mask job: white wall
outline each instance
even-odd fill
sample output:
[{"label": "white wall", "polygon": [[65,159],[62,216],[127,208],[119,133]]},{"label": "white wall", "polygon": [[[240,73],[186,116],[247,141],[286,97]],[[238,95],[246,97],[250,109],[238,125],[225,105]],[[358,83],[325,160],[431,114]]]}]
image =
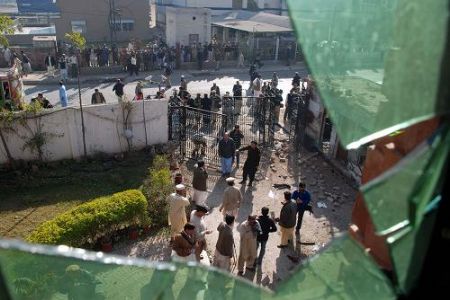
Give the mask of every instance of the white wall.
[{"label": "white wall", "polygon": [[[39,118],[42,125],[42,131],[51,136],[44,147],[44,161],[54,161],[64,159],[75,159],[83,156],[83,143],[81,129],[81,118],[79,108],[71,107],[63,109],[47,110],[41,113],[38,119],[28,119],[27,123],[34,132],[36,131],[36,122]],[[111,154],[123,152],[128,150],[127,140],[124,135],[123,116],[123,110],[119,103],[114,104],[84,106],[84,112],[87,153],[91,155],[100,152]],[[168,142],[167,100],[149,100],[144,102],[148,146]],[[14,159],[33,160],[38,158],[37,154],[23,148],[26,139],[33,135],[21,125],[16,124],[12,126],[18,129],[16,133],[7,131],[5,137],[10,151]],[[143,101],[133,103],[128,123],[132,134],[131,142],[132,150],[138,150],[146,147],[143,111]],[[0,163],[7,162],[6,152],[2,143],[0,143]]]},{"label": "white wall", "polygon": [[182,8],[166,7],[166,41],[169,46],[175,46],[177,42],[185,45],[189,44],[189,34],[198,34],[200,43],[210,42],[211,38],[211,13],[210,9],[196,8]]},{"label": "white wall", "polygon": [[214,1],[208,0],[173,0],[172,3],[174,5],[184,7],[195,7],[200,8],[204,7],[215,8],[232,8],[232,0],[212,0]]}]

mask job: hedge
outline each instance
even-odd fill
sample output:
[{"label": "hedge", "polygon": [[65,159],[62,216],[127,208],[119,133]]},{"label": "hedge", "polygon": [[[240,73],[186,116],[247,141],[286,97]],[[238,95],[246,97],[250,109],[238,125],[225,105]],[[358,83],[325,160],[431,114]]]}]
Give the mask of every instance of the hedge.
[{"label": "hedge", "polygon": [[171,174],[169,167],[169,162],[166,156],[162,155],[157,155],[153,161],[152,166],[149,171],[149,176],[144,182],[142,189],[144,194],[147,198],[148,202],[148,213],[152,222],[152,226],[159,228],[167,225],[169,205],[166,199],[174,190],[174,186],[172,181]]},{"label": "hedge", "polygon": [[87,244],[91,244],[100,238],[114,233],[118,230],[135,225],[150,225],[150,220],[147,214],[148,202],[140,190],[129,190],[123,192],[117,193],[111,196],[101,197],[78,206],[73,209],[59,215],[53,219],[43,223],[25,239],[29,242],[34,243],[59,245],[61,244],[76,247],[81,247]]}]

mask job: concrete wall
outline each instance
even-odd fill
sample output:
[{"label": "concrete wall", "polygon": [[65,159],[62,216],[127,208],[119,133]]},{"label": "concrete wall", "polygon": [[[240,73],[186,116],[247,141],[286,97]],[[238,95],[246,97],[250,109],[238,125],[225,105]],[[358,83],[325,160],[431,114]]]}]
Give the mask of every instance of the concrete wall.
[{"label": "concrete wall", "polygon": [[195,7],[200,8],[204,7],[213,8],[232,8],[232,0],[213,0],[215,1],[207,0],[173,0],[172,3],[173,5],[183,7]]},{"label": "concrete wall", "polygon": [[185,45],[189,45],[189,34],[199,34],[199,42],[203,43],[211,41],[211,13],[209,9],[199,8],[182,8],[166,7],[166,34],[167,44],[170,46],[175,46],[177,42]]},{"label": "concrete wall", "polygon": [[[110,30],[108,18],[109,14],[109,1],[75,0],[58,0],[57,3],[61,11],[61,18],[55,20],[56,32],[58,40],[64,39],[65,33],[72,31],[71,21],[86,21],[87,30],[85,36],[88,42],[108,42],[110,39]],[[132,38],[138,38],[143,40],[147,40],[151,39],[153,32],[149,27],[150,15],[150,2],[147,0],[116,0],[116,9],[120,9],[121,17],[122,20],[134,20],[134,30],[125,32],[121,31],[117,33],[117,40],[123,42],[128,41]]]},{"label": "concrete wall", "polygon": [[[71,108],[46,110],[40,114],[40,118],[28,119],[27,123],[34,133],[37,128],[36,124],[40,121],[42,126],[42,131],[51,136],[44,147],[44,161],[54,161],[64,159],[75,159],[83,156],[83,143],[81,129],[81,120],[79,108],[69,107]],[[86,133],[86,141],[88,156],[99,152],[111,154],[123,152],[128,150],[128,146],[123,123],[123,110],[120,104],[90,105],[84,108],[84,114]],[[167,100],[162,100],[152,100],[144,101],[148,145],[168,142]],[[130,141],[132,150],[138,150],[146,147],[145,132],[143,118],[143,102],[133,102],[128,124],[132,135]],[[29,138],[32,134],[21,125],[16,124],[17,132],[6,132],[6,139],[8,147],[14,159],[33,160],[38,158],[37,154],[23,148],[25,141],[24,136]],[[0,163],[7,162],[6,152],[2,143],[0,143]]]}]

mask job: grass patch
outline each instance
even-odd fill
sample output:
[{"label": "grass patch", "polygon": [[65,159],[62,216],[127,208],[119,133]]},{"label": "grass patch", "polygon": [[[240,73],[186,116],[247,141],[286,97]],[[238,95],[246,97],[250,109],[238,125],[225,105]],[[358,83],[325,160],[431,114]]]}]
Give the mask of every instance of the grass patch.
[{"label": "grass patch", "polygon": [[151,162],[151,157],[145,152],[130,153],[122,162],[109,159],[96,160],[89,162],[83,162],[65,161],[44,166],[35,171],[7,172],[0,173],[0,220],[0,236],[6,237],[23,238],[32,232],[38,225],[47,220],[82,203],[98,197],[110,195],[124,190],[139,188],[148,174],[148,168]]}]

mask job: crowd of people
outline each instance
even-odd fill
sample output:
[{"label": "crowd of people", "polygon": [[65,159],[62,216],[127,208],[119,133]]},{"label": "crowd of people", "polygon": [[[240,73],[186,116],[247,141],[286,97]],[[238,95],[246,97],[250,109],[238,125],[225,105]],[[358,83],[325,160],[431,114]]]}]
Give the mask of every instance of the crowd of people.
[{"label": "crowd of people", "polygon": [[[269,207],[263,207],[259,216],[249,214],[245,220],[236,226],[236,219],[244,199],[240,189],[236,187],[235,178],[231,177],[233,166],[240,168],[240,153],[247,152],[246,159],[243,165],[243,177],[239,184],[253,186],[261,158],[261,152],[256,141],[252,141],[249,145],[242,145],[244,135],[239,125],[235,125],[233,129],[224,133],[217,146],[221,164],[221,173],[227,184],[226,188],[223,192],[222,201],[218,208],[219,212],[223,215],[223,220],[216,229],[218,233],[213,262],[214,266],[230,271],[237,267],[238,275],[242,275],[246,272],[254,272],[257,267],[261,265],[265,254],[266,246],[272,232],[280,230],[281,236],[278,248],[286,248],[300,232],[305,211],[312,211],[311,196],[303,182],[299,184],[298,189],[293,192],[285,192],[282,201],[282,207],[277,218],[269,216]],[[177,184],[175,192],[168,197],[169,208],[169,223],[171,227],[171,242],[174,260],[191,260],[202,261],[206,245],[205,236],[212,233],[213,228],[207,228],[204,220],[208,215],[209,209],[206,204],[208,194],[207,189],[208,173],[204,162],[200,157],[193,172],[191,202],[187,196],[186,187],[182,184]],[[185,105],[209,111],[216,111],[220,109],[226,114],[227,101],[242,97],[243,91],[242,85],[237,81],[233,88],[233,95],[227,92],[221,96],[221,88],[214,83],[210,89],[210,93],[202,96],[198,94],[193,99],[188,91],[188,82],[182,77],[179,91],[175,91],[171,99],[174,105]],[[258,99],[268,98],[272,101],[277,101],[273,107],[281,106],[281,97],[282,91],[277,88],[279,79],[275,72],[270,81],[263,81],[255,68],[250,70],[251,82],[250,92]],[[306,91],[306,85],[297,72],[292,79],[292,88],[288,95],[288,104],[293,105],[293,99]],[[236,252],[233,233],[236,227],[240,237],[239,250]],[[193,203],[195,207],[188,220],[185,209]],[[194,150],[204,154],[204,143]],[[236,113],[234,100],[231,113]],[[279,111],[274,113],[278,119]],[[234,268],[232,263],[234,257]]]},{"label": "crowd of people", "polygon": [[[240,190],[235,186],[235,178],[226,177],[227,187],[223,192],[222,201],[219,210],[223,216],[223,221],[217,226],[218,235],[214,251],[213,265],[228,271],[233,271],[237,267],[238,275],[243,276],[244,272],[254,272],[256,268],[261,266],[265,253],[270,234],[279,230],[281,234],[278,248],[285,248],[294,242],[294,234],[299,236],[305,211],[312,212],[311,201],[311,194],[307,191],[305,183],[300,183],[297,190],[292,193],[287,191],[283,194],[282,205],[278,217],[273,218],[269,216],[270,207],[263,207],[259,216],[249,214],[246,220],[236,225],[236,220],[240,207],[244,200]],[[168,197],[169,209],[168,219],[171,229],[171,236],[172,258],[177,261],[202,261],[207,247],[205,236],[212,233],[213,229],[207,227],[205,220],[210,210],[205,203],[206,198],[205,191],[197,191],[206,187],[207,172],[203,161],[199,161],[194,171],[193,184],[193,195],[191,201],[188,200],[186,187],[182,184],[177,184],[175,192]],[[240,238],[239,248],[236,252],[234,235],[235,226]],[[188,220],[185,208],[192,204],[196,207],[192,211]],[[256,145],[252,143],[252,145],[239,149],[239,151],[249,151],[250,148],[257,149]],[[246,163],[253,164],[254,160],[253,154],[249,154]],[[244,179],[241,184],[245,183]]]}]

